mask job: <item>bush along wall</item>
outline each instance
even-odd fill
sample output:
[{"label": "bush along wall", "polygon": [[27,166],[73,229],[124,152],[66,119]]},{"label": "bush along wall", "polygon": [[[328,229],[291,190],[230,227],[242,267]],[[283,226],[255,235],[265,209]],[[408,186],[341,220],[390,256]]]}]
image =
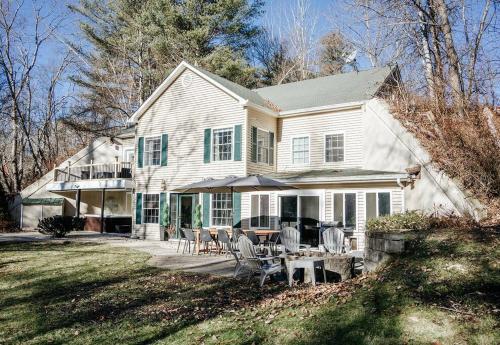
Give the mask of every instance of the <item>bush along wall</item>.
[{"label": "bush along wall", "polygon": [[375,270],[385,263],[393,256],[404,252],[407,248],[409,242],[423,235],[425,231],[430,229],[433,222],[432,218],[420,212],[414,211],[404,213],[391,215],[369,220],[366,225],[364,260],[364,270],[369,272]]},{"label": "bush along wall", "polygon": [[64,216],[58,216],[49,217],[41,219],[37,227],[38,231],[43,234],[50,235],[56,238],[61,238],[66,236],[70,231],[77,230],[83,230],[85,221],[85,219],[80,217]]}]

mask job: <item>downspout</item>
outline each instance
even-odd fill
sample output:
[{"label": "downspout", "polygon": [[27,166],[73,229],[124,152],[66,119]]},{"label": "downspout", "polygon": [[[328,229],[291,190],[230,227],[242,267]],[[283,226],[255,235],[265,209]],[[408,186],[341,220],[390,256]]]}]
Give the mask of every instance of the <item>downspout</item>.
[{"label": "downspout", "polygon": [[401,188],[402,192],[402,213],[406,212],[405,203],[405,186],[402,184],[401,179],[399,176],[396,181],[399,187]]}]

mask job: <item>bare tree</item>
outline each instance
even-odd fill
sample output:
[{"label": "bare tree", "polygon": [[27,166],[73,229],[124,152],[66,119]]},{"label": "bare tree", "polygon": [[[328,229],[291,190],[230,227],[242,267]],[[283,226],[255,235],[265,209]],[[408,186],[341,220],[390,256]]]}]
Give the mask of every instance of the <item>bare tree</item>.
[{"label": "bare tree", "polygon": [[24,4],[22,1],[0,1],[0,37],[2,44],[0,48],[0,78],[5,86],[2,90],[1,96],[2,130],[0,134],[0,181],[9,193],[20,192],[27,180],[45,173],[54,159],[54,146],[52,142],[55,134],[51,125],[54,121],[55,112],[58,106],[58,100],[55,93],[56,86],[68,64],[66,58],[50,78],[45,99],[40,101],[41,90],[44,86],[44,80],[40,80],[39,76],[41,66],[40,57],[42,49],[46,46],[59,22],[60,18],[44,15],[40,7],[34,7],[31,26],[26,24],[26,19],[21,14],[21,10]]}]

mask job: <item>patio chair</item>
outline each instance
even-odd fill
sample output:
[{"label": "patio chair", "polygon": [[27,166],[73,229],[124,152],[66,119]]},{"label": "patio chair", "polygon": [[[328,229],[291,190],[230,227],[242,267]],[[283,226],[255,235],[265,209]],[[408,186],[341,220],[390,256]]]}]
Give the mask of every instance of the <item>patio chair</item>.
[{"label": "patio chair", "polygon": [[265,280],[267,276],[273,275],[282,271],[283,267],[281,262],[274,262],[274,260],[279,258],[270,256],[262,257],[257,256],[254,245],[253,245],[252,241],[245,236],[240,236],[238,240],[239,249],[248,269],[249,269],[248,280],[252,277],[254,273],[260,273],[260,287],[262,287]]},{"label": "patio chair", "polygon": [[[216,243],[212,237],[209,230],[207,229],[202,229],[204,228],[200,229],[200,241],[203,245],[204,246],[204,250],[209,253],[210,256],[212,251],[211,249],[213,248],[213,244],[217,244]],[[210,244],[212,248],[209,247]]]},{"label": "patio chair", "polygon": [[244,233],[243,232],[241,229],[237,228],[233,228],[232,231],[232,235],[231,239],[235,245],[236,244],[237,244],[239,236],[240,236]]},{"label": "patio chair", "polygon": [[273,233],[269,239],[269,240],[264,241],[263,246],[263,248],[267,250],[267,254],[270,255],[276,255],[278,252],[278,245],[277,243],[280,237],[278,232],[274,233]]},{"label": "patio chair", "polygon": [[226,255],[228,253],[232,254],[235,259],[236,263],[234,273],[234,277],[236,277],[244,266],[241,260],[241,254],[238,248],[238,241],[234,242],[233,240],[229,238],[227,231],[224,229],[218,229],[218,241],[225,247],[226,251]]},{"label": "patio chair", "polygon": [[220,253],[222,250],[226,250],[225,251],[226,256],[229,251],[229,247],[230,247],[232,243],[226,230],[224,229],[217,229],[217,240],[219,243],[219,247]]},{"label": "patio chair", "polygon": [[300,231],[294,228],[290,227],[286,227],[281,230],[279,236],[281,240],[281,244],[285,247],[284,253],[298,254],[301,248],[307,251],[311,250],[310,249],[310,245],[300,244]]},{"label": "patio chair", "polygon": [[325,249],[329,252],[333,254],[341,254],[345,252],[349,251],[349,247],[345,245],[345,234],[341,229],[332,227],[325,230],[322,235],[323,237],[323,242]]},{"label": "patio chair", "polygon": [[[186,242],[184,246],[182,254],[183,253],[184,254],[187,245],[188,247],[188,253],[191,253],[193,256],[194,254],[194,248],[196,240],[193,230],[188,228],[183,228],[185,229],[181,229],[181,230],[184,234]],[[193,243],[193,251],[191,252],[191,243]]]},{"label": "patio chair", "polygon": [[[185,247],[187,239],[186,238],[184,233],[184,229],[180,228],[179,231],[180,236],[177,249],[177,253],[179,252],[180,246],[182,241],[184,241],[184,247]],[[184,249],[183,252],[184,254]]]},{"label": "patio chair", "polygon": [[251,230],[249,230],[245,232],[246,236],[251,240],[254,245],[258,245],[260,244],[260,240],[258,236],[256,235],[255,231]]}]

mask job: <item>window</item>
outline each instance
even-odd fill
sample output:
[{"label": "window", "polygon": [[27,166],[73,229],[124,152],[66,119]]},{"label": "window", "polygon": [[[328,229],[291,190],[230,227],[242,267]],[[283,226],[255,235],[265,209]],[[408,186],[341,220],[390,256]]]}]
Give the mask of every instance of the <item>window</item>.
[{"label": "window", "polygon": [[372,192],[370,193],[366,193],[366,220],[372,219],[381,216],[389,215],[391,212],[391,196],[390,192]]},{"label": "window", "polygon": [[269,201],[270,203],[269,195],[251,195],[251,227],[269,228]]},{"label": "window", "polygon": [[212,226],[232,226],[231,222],[232,202],[230,193],[213,193],[212,196]]},{"label": "window", "polygon": [[160,165],[161,155],[161,137],[155,137],[153,138],[145,138],[144,155],[144,166],[153,166]]},{"label": "window", "polygon": [[332,134],[330,135],[326,135],[325,140],[325,162],[340,162],[344,160],[344,134]]},{"label": "window", "polygon": [[333,200],[334,221],[339,222],[341,227],[342,226],[345,228],[356,228],[356,193],[334,193]]},{"label": "window", "polygon": [[217,161],[232,160],[232,140],[233,128],[225,128],[223,129],[217,129],[213,131],[213,160]]},{"label": "window", "polygon": [[300,137],[298,138],[293,138],[292,145],[292,160],[293,164],[308,164],[309,162],[309,138],[307,137]]},{"label": "window", "polygon": [[159,195],[157,194],[144,194],[143,197],[143,207],[144,223],[153,223],[158,224],[159,222]]},{"label": "window", "polygon": [[269,164],[269,152],[270,154],[269,145],[270,147],[269,133],[259,129],[257,129],[257,162]]}]

